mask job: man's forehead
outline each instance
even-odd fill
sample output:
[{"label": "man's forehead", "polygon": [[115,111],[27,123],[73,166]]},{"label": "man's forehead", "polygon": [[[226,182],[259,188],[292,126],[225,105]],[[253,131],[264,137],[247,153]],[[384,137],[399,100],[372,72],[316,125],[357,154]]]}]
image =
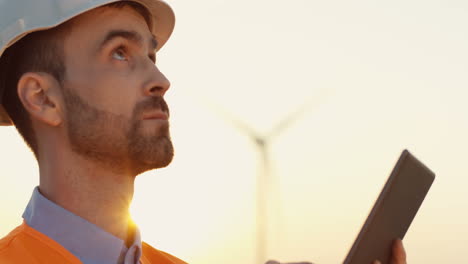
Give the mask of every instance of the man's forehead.
[{"label": "man's forehead", "polygon": [[150,35],[148,39],[146,39],[139,33],[137,31],[131,30],[114,29],[109,31],[108,32],[103,39],[100,45],[99,49],[103,48],[106,44],[107,43],[111,41],[115,38],[121,38],[137,43],[142,46],[146,45],[147,42],[148,44],[152,50],[156,50],[158,43],[154,35]]},{"label": "man's forehead", "polygon": [[122,31],[135,32],[145,39],[154,40],[155,42],[155,37],[152,33],[150,27],[143,16],[131,7],[127,6],[120,8],[115,8],[107,6],[103,6],[89,11],[78,16],[71,21],[73,29],[72,31],[76,31],[80,33],[80,35],[87,36],[81,41],[89,42],[93,37],[101,40],[112,32]]},{"label": "man's forehead", "polygon": [[151,33],[151,26],[144,16],[130,6],[117,7],[107,6],[102,6],[91,10],[84,13],[72,19],[71,23],[79,29],[80,27],[95,28],[99,28],[115,26],[136,25],[144,25]]}]

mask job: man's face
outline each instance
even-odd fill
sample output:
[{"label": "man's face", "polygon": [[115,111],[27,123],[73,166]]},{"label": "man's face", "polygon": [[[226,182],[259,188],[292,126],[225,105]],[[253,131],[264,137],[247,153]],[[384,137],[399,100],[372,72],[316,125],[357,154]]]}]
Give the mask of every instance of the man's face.
[{"label": "man's face", "polygon": [[73,21],[72,30],[65,39],[65,62],[66,72],[62,88],[65,106],[65,125],[72,150],[88,159],[99,162],[115,170],[137,174],[147,170],[166,166],[171,162],[173,155],[173,147],[169,136],[168,109],[163,97],[170,84],[154,64],[156,43],[150,29],[142,16],[130,7],[118,8],[103,7],[81,15]]}]

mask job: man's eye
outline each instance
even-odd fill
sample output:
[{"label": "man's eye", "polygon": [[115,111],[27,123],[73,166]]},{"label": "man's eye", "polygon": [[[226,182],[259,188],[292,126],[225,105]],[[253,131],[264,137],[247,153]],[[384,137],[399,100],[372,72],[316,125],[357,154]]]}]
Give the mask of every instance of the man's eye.
[{"label": "man's eye", "polygon": [[122,48],[118,48],[120,49],[115,50],[112,55],[113,58],[117,60],[123,61],[127,61],[128,59],[126,55],[126,53]]}]

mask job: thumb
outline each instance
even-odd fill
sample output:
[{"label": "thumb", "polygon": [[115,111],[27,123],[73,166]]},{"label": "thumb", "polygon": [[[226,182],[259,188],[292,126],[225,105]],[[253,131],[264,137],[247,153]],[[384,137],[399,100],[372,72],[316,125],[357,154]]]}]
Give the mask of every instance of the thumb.
[{"label": "thumb", "polygon": [[403,245],[402,240],[399,239],[395,241],[393,245],[393,252],[392,257],[391,264],[406,264],[406,253]]}]

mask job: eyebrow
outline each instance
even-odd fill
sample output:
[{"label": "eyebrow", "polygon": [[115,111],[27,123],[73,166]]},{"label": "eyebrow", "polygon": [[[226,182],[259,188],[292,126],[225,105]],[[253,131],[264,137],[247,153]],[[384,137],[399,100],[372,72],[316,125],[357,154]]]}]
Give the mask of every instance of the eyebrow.
[{"label": "eyebrow", "polygon": [[[114,39],[117,38],[123,38],[140,45],[143,46],[144,43],[143,38],[138,32],[130,30],[131,31],[125,30],[112,30],[107,33],[107,34],[103,40],[99,45],[98,50],[100,51],[110,42]],[[158,47],[158,43],[154,36],[152,36],[149,40],[149,44],[151,49],[154,50]]]}]

